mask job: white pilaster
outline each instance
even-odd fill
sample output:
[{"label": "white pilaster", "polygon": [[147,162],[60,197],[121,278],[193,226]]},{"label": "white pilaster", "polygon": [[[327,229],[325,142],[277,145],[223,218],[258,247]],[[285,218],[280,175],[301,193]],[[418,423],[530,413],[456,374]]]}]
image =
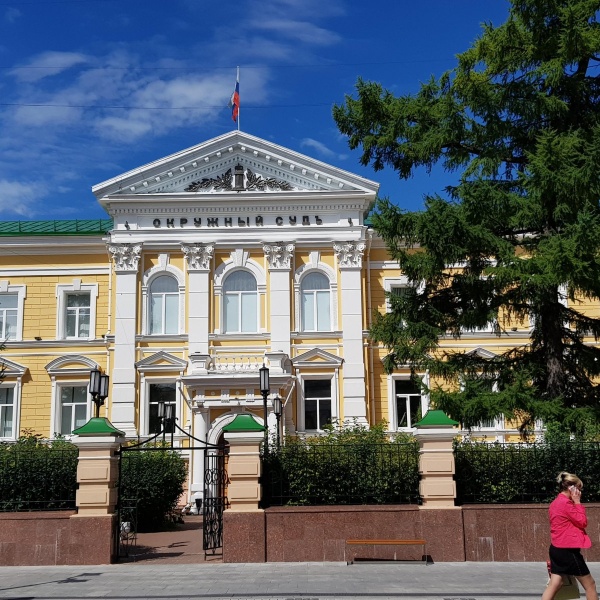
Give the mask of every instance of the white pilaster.
[{"label": "white pilaster", "polygon": [[359,424],[367,425],[367,416],[362,320],[362,284],[361,280],[362,260],[362,255],[366,246],[363,241],[348,241],[334,244],[341,279],[339,289],[341,294],[343,354],[344,360],[343,371],[344,421],[357,420]]},{"label": "white pilaster", "polygon": [[295,247],[294,243],[279,242],[262,246],[269,264],[270,282],[270,318],[271,348],[275,351],[280,351],[288,355],[290,354],[291,316],[290,276],[291,262]]},{"label": "white pilaster", "polygon": [[189,342],[189,354],[208,355],[209,315],[209,280],[211,260],[213,255],[214,245],[210,244],[206,245],[195,244],[193,245],[182,245],[182,249],[186,258],[188,275],[188,325],[187,330]]},{"label": "white pilaster", "polygon": [[138,264],[141,253],[141,245],[119,244],[107,246],[115,264],[116,283],[115,298],[115,322],[114,367],[112,371],[111,421],[117,429],[122,430],[128,438],[137,436],[135,421],[136,381],[135,361],[136,331],[137,289]]},{"label": "white pilaster", "polygon": [[[196,450],[191,452],[191,468],[190,466],[191,476],[190,489],[192,503],[197,498],[203,498],[204,478],[204,452],[200,450]],[[200,440],[206,441],[208,429],[208,409],[202,406],[193,408],[193,424],[192,433],[194,437]],[[199,444],[191,439],[191,444],[195,446]]]}]

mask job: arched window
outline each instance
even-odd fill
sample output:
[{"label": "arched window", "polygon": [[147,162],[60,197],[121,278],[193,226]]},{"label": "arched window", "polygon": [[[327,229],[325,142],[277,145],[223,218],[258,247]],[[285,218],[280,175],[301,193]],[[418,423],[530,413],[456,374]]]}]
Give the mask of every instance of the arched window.
[{"label": "arched window", "polygon": [[177,334],[179,331],[179,321],[178,317],[179,307],[179,293],[177,281],[172,277],[168,275],[162,275],[155,278],[150,284],[149,297],[149,303],[150,323],[149,334]]},{"label": "arched window", "polygon": [[301,322],[303,331],[331,331],[330,286],[328,278],[324,274],[317,272],[310,272],[302,279],[301,286]]},{"label": "arched window", "polygon": [[223,329],[225,333],[250,333],[258,331],[258,292],[256,279],[251,273],[241,270],[235,270],[225,280],[223,287],[224,308],[223,313]]}]

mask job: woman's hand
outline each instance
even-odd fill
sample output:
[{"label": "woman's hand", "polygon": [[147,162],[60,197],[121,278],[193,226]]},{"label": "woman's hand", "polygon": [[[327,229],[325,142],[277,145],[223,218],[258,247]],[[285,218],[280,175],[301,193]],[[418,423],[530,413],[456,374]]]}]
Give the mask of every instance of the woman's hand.
[{"label": "woman's hand", "polygon": [[574,485],[569,487],[569,493],[570,491],[571,498],[575,504],[580,504],[581,502],[581,490],[575,486]]}]

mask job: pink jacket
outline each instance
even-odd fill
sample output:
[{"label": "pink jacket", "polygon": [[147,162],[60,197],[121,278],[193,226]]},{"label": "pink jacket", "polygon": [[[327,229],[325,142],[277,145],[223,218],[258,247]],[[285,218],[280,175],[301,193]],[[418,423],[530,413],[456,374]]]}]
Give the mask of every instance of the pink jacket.
[{"label": "pink jacket", "polygon": [[585,507],[580,504],[575,504],[570,498],[560,492],[556,499],[550,504],[549,511],[551,538],[552,545],[558,548],[587,548],[591,547],[591,541],[585,530],[587,523],[587,519]]}]

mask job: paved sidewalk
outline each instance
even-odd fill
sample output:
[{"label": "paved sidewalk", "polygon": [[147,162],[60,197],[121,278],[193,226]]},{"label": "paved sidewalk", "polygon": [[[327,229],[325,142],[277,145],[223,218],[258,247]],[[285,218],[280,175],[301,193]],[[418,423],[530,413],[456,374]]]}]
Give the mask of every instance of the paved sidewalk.
[{"label": "paved sidewalk", "polygon": [[[394,598],[424,600],[528,600],[540,598],[547,579],[544,563],[438,563],[431,565],[365,563],[348,566],[344,563],[289,563],[243,564],[204,563],[193,565],[148,563],[85,567],[0,567],[0,600],[95,600],[236,600],[329,600],[358,600]],[[600,563],[591,563],[590,567],[596,579],[600,581]]]}]

